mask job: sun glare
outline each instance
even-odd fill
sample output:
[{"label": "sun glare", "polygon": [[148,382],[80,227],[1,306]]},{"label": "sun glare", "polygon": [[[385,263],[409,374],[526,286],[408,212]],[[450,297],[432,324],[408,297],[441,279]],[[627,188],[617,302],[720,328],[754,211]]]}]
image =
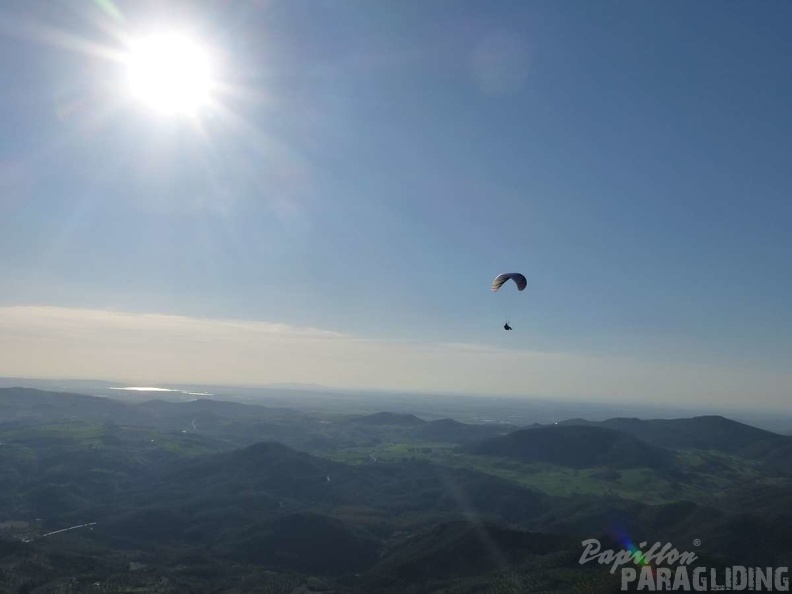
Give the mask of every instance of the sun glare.
[{"label": "sun glare", "polygon": [[134,97],[156,111],[164,114],[195,115],[210,102],[212,87],[212,76],[210,64],[207,54],[197,43],[182,35],[173,34],[154,36],[138,41],[131,46],[126,61],[129,87]]}]

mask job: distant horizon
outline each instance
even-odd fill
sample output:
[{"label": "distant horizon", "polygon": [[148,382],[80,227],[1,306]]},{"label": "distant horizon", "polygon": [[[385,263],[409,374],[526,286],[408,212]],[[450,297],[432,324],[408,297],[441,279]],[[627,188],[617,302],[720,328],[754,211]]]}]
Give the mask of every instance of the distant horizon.
[{"label": "distant horizon", "polygon": [[[463,393],[407,391],[380,389],[363,389],[313,385],[291,385],[207,384],[184,382],[163,382],[156,386],[133,385],[140,382],[129,382],[91,378],[41,378],[0,376],[0,388],[13,387],[33,388],[47,391],[76,390],[82,389],[112,392],[128,392],[142,395],[151,394],[154,400],[157,394],[193,396],[190,400],[204,399],[221,401],[254,403],[272,401],[273,394],[236,394],[232,391],[259,390],[266,392],[281,391],[298,393],[298,402],[305,407],[310,408],[300,397],[325,395],[329,394],[356,397],[374,410],[389,412],[378,407],[382,400],[370,400],[364,397],[370,396],[392,402],[387,399],[407,400],[415,405],[421,396],[433,397],[445,402],[459,398],[456,404],[462,411],[466,406],[482,405],[487,401],[498,402],[502,405],[512,405],[521,409],[532,404],[578,410],[573,416],[560,416],[558,420],[568,420],[577,416],[585,419],[587,414],[595,413],[592,418],[687,418],[699,416],[721,416],[770,430],[792,433],[792,413],[787,409],[759,409],[749,406],[728,408],[677,404],[649,404],[639,401],[628,403],[618,401],[596,400],[571,397],[565,399],[536,395],[489,395],[477,393]],[[339,404],[331,399],[322,399],[323,404],[332,406]],[[15,381],[42,386],[11,385]],[[213,392],[195,392],[194,389],[207,389]],[[52,386],[60,382],[73,385]],[[430,406],[433,401],[426,401],[425,405]],[[224,388],[232,392],[223,394]],[[402,413],[412,410],[405,408]]]},{"label": "distant horizon", "polygon": [[0,307],[0,353],[0,375],[13,377],[68,378],[97,378],[135,385],[181,384],[254,386],[296,384],[313,384],[344,390],[480,395],[514,397],[537,394],[550,399],[630,403],[638,401],[676,406],[695,402],[700,408],[742,408],[748,394],[752,408],[784,409],[792,382],[792,373],[721,358],[695,358],[685,352],[650,359],[618,353],[596,355],[585,351],[535,350],[514,345],[432,340],[399,340],[370,338],[323,329],[254,320],[221,319],[46,306]]}]

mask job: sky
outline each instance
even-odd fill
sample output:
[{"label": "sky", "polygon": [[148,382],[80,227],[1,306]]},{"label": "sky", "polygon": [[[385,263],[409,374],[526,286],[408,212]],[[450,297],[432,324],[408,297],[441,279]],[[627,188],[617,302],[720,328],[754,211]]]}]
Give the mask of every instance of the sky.
[{"label": "sky", "polygon": [[[743,404],[782,410],[792,394],[792,276],[789,271],[792,174],[792,37],[792,5],[784,2],[450,1],[305,0],[182,2],[73,0],[61,2],[9,0],[0,11],[0,375],[223,384],[311,383],[359,389],[395,389],[661,403],[697,402],[727,408]],[[124,57],[136,40],[173,29],[196,40],[211,59],[214,88],[210,102],[191,115],[154,113],[130,95]],[[496,274],[515,270],[529,278],[524,293],[511,284],[493,295],[489,286]]]}]

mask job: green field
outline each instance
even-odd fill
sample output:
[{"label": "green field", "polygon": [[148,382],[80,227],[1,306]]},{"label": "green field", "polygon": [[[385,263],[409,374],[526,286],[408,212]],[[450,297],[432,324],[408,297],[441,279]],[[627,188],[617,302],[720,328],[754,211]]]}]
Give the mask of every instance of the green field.
[{"label": "green field", "polygon": [[318,454],[333,460],[350,464],[397,463],[413,459],[428,460],[448,467],[468,469],[496,476],[539,491],[551,496],[566,497],[577,495],[614,496],[650,504],[660,504],[683,500],[704,501],[724,494],[731,488],[759,481],[772,480],[763,475],[758,465],[741,458],[720,453],[689,450],[677,452],[677,469],[673,474],[656,471],[650,468],[634,468],[615,470],[608,468],[595,468],[576,469],[544,463],[522,463],[511,459],[467,454],[454,444],[431,442],[407,442],[382,445],[375,449],[356,447]]}]

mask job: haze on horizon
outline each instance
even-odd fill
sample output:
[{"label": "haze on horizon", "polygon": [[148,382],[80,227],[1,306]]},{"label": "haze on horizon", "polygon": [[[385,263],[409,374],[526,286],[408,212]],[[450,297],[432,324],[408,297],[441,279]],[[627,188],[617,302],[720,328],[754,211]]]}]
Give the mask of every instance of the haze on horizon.
[{"label": "haze on horizon", "polygon": [[[792,138],[790,5],[783,3],[455,2],[382,4],[353,0],[342,3],[291,1],[229,3],[113,1],[58,4],[13,0],[0,7],[0,192],[0,376],[207,384],[312,383],[341,388],[451,392],[736,407],[783,409],[792,391],[792,278],[788,273]],[[159,60],[130,59],[130,52],[144,39],[157,39],[157,53],[197,46],[201,59],[188,69],[197,76],[165,96]],[[490,293],[491,278],[506,271],[522,271],[529,279],[527,291]],[[143,82],[129,89],[129,63]],[[507,316],[515,331],[501,330]]]}]

